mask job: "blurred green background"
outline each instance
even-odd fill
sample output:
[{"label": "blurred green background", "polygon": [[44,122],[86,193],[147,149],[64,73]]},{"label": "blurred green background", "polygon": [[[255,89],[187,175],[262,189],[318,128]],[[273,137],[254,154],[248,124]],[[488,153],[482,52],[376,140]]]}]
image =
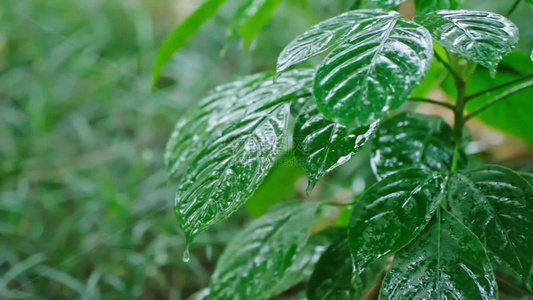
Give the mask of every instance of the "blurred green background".
[{"label": "blurred green background", "polygon": [[[187,263],[181,261],[186,242],[176,223],[172,208],[176,184],[168,182],[163,162],[164,145],[176,120],[211,88],[240,76],[274,68],[277,55],[292,38],[319,20],[339,14],[351,7],[353,0],[292,0],[283,2],[273,19],[259,35],[250,52],[244,52],[240,41],[226,41],[227,26],[240,1],[228,1],[220,13],[207,23],[165,70],[157,90],[151,91],[150,78],[155,52],[171,29],[200,4],[200,0],[1,0],[0,5],[0,299],[132,299],[183,299],[207,285],[215,263],[225,245],[250,217],[244,210],[198,237],[191,247],[191,260]],[[330,197],[349,198],[362,191],[370,172],[364,154],[330,178],[336,185]],[[272,194],[263,192],[256,195],[262,202]],[[521,157],[515,165],[523,166],[523,154],[503,157]],[[280,197],[290,194],[292,189],[281,191]],[[268,181],[280,188],[275,178]],[[327,194],[328,186],[323,186],[322,195]],[[252,216],[264,212],[251,210]],[[301,178],[301,170],[292,171]]]}]

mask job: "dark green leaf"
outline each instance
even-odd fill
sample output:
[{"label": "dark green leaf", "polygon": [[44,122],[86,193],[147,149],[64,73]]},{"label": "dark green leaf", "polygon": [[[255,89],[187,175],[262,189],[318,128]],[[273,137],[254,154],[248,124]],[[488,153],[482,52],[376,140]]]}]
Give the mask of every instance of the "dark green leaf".
[{"label": "dark green leaf", "polygon": [[443,195],[444,183],[444,177],[426,170],[412,169],[405,169],[387,177],[366,191],[355,208],[350,220],[348,232],[350,245],[354,266],[354,275],[358,275],[367,267],[376,260],[396,252],[411,242],[423,229],[430,220],[432,215],[438,206]]},{"label": "dark green leaf", "polygon": [[449,51],[458,54],[464,58],[479,64],[489,69],[495,75],[497,66],[502,57],[510,52],[516,45],[518,41],[518,29],[511,21],[500,15],[489,12],[461,10],[442,10],[416,17],[415,21],[427,28],[437,42]]},{"label": "dark green leaf", "polygon": [[433,11],[447,9],[459,9],[463,3],[463,0],[415,0],[416,11],[418,15],[423,15]]},{"label": "dark green leaf", "polygon": [[375,3],[380,7],[384,9],[390,10],[394,10],[402,3],[406,1],[407,0],[370,0]]},{"label": "dark green leaf", "polygon": [[426,228],[413,242],[398,253],[395,257],[391,268],[385,278],[380,294],[380,299],[497,299],[497,289],[495,277],[490,263],[482,245],[475,235],[457,220],[453,215],[444,210],[433,218]]},{"label": "dark green leaf", "polygon": [[[386,177],[393,173],[405,168],[419,168],[429,170],[446,172],[450,170],[454,151],[454,144],[453,131],[447,123],[440,117],[423,115],[412,113],[405,113],[394,117],[382,123],[379,127],[373,139],[373,148],[371,161],[374,172],[378,178]],[[459,162],[460,167],[465,167],[467,162],[465,153],[461,150]]]},{"label": "dark green leaf", "polygon": [[210,297],[214,299],[261,299],[266,297],[286,273],[300,250],[306,243],[310,234],[311,225],[318,207],[318,203],[304,203],[287,207],[282,207],[253,222],[243,231],[237,235],[224,252],[218,262],[210,286]]},{"label": "dark green leaf", "polygon": [[[224,118],[224,127],[215,135],[202,137],[207,143],[197,152],[181,182],[176,196],[175,209],[179,224],[184,231],[188,240],[191,241],[197,233],[202,231],[236,211],[253,193],[261,183],[270,170],[277,156],[286,145],[286,127],[289,114],[289,100],[302,92],[307,93],[312,72],[305,70],[286,73],[274,82],[269,78],[262,82],[257,88],[241,97],[234,107],[229,108]],[[241,106],[243,112],[235,113]]]},{"label": "dark green leaf", "polygon": [[369,126],[350,131],[342,125],[326,120],[318,111],[315,104],[312,103],[298,116],[294,131],[293,140],[295,157],[305,170],[309,179],[309,185],[311,189],[322,176],[345,163],[357,152],[364,146],[378,125],[378,121]]},{"label": "dark green leaf", "polygon": [[380,260],[371,265],[352,283],[352,262],[346,233],[343,236],[326,249],[320,258],[307,285],[307,295],[309,300],[324,300],[328,299],[343,300],[352,300],[361,299],[375,283],[383,272],[385,265],[385,260]]},{"label": "dark green leaf", "polygon": [[448,198],[449,204],[456,216],[479,237],[486,249],[497,258],[498,262],[503,262],[519,274],[526,283],[530,284],[529,274],[533,259],[531,252],[533,248],[533,187],[522,177],[510,170],[499,166],[484,166],[483,168],[459,173],[450,178]]},{"label": "dark green leaf", "polygon": [[219,8],[226,0],[206,0],[199,8],[173,30],[163,43],[163,44],[159,49],[157,53],[154,67],[152,73],[152,84],[155,84],[160,75],[161,72],[164,67],[171,59],[173,54],[186,45],[188,41],[199,29],[207,20],[217,12]]},{"label": "dark green leaf", "polygon": [[384,115],[387,111],[395,109],[405,102],[409,95],[419,83],[429,69],[433,55],[433,47],[430,34],[424,28],[412,22],[406,20],[398,12],[385,12],[378,10],[359,11],[362,16],[357,16],[357,24],[348,37],[326,57],[320,66],[315,77],[314,94],[317,100],[317,106],[326,118],[352,128],[360,127],[368,124]]}]

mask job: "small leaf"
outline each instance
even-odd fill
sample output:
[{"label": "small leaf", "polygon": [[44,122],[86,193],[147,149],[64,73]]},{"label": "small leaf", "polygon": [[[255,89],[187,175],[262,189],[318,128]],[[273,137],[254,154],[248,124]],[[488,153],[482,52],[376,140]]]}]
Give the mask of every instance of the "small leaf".
[{"label": "small leaf", "polygon": [[350,160],[352,156],[362,148],[376,129],[378,122],[374,122],[372,125],[353,130],[349,130],[342,125],[326,120],[318,111],[315,104],[312,103],[299,115],[296,121],[293,137],[294,153],[296,158],[306,171],[309,181],[309,186],[312,188],[321,177]]},{"label": "small leaf", "polygon": [[325,300],[329,299],[344,300],[348,300],[361,299],[375,283],[383,272],[385,265],[385,260],[380,260],[371,265],[352,283],[352,260],[346,234],[345,234],[331,245],[327,249],[320,258],[307,285],[307,295],[309,300]]},{"label": "small leaf", "polygon": [[204,288],[195,293],[188,298],[186,299],[191,300],[207,300],[209,296],[209,290],[208,288]]},{"label": "small leaf", "polygon": [[384,9],[391,10],[395,10],[401,4],[407,0],[370,0],[375,3],[380,7]]},{"label": "small leaf", "polygon": [[462,5],[464,0],[415,0],[416,11],[418,15],[423,15],[436,10],[452,9],[454,10],[459,9]]},{"label": "small leaf", "polygon": [[286,145],[285,135],[289,112],[289,100],[296,97],[298,93],[309,93],[309,87],[312,74],[310,70],[288,72],[274,82],[272,76],[264,81],[255,89],[246,93],[237,101],[235,106],[223,111],[229,111],[224,117],[223,127],[214,134],[203,137],[202,149],[198,150],[179,186],[174,206],[180,227],[184,230],[187,240],[191,242],[195,235],[235,212],[257,189],[272,167],[277,156]]},{"label": "small leaf", "polygon": [[244,230],[236,236],[223,253],[217,264],[210,286],[210,299],[261,299],[266,297],[270,291],[283,277],[298,253],[306,243],[310,234],[311,225],[318,207],[318,203],[304,203],[287,207],[282,207],[253,222]]},{"label": "small leaf", "polygon": [[522,177],[510,170],[499,166],[490,165],[479,169],[459,173],[450,178],[448,198],[449,204],[456,216],[478,236],[489,253],[494,255],[499,262],[503,262],[520,275],[526,284],[531,284],[529,274],[533,259],[531,252],[533,248],[533,187]]},{"label": "small leaf", "polygon": [[430,34],[422,27],[413,22],[407,21],[399,13],[376,10],[359,11],[367,15],[356,20],[358,25],[353,30],[348,39],[345,40],[327,56],[319,67],[315,78],[314,93],[318,108],[326,118],[352,128],[364,126],[382,117],[385,113],[402,105],[427,72],[430,66],[433,56],[433,47]]},{"label": "small leaf", "polygon": [[482,244],[472,232],[465,227],[452,215],[443,210],[434,217],[423,232],[409,245],[399,252],[395,257],[392,265],[383,283],[379,299],[497,299],[497,288],[495,276]]},{"label": "small leaf", "polygon": [[491,12],[460,10],[442,10],[415,17],[415,21],[428,29],[437,43],[441,45],[449,51],[457,54],[468,60],[475,62],[489,69],[492,74],[496,74],[496,69],[499,61],[515,47],[518,41],[518,29],[511,21],[500,15]]},{"label": "small leaf", "polygon": [[198,9],[189,16],[171,32],[157,52],[155,63],[152,73],[152,86],[156,83],[164,66],[171,60],[173,54],[185,46],[188,41],[210,17],[214,15],[226,0],[205,0]]},{"label": "small leaf", "polygon": [[[429,170],[446,172],[450,170],[454,151],[454,144],[453,131],[447,123],[440,117],[423,115],[412,113],[405,113],[396,116],[382,123],[378,129],[373,139],[373,148],[371,162],[374,172],[378,178],[386,177],[393,173],[405,168],[419,168]],[[466,155],[462,150],[460,153],[459,166],[464,167],[467,163]]]},{"label": "small leaf", "polygon": [[354,266],[354,275],[358,275],[369,265],[375,261],[399,250],[411,242],[424,228],[439,204],[443,194],[444,184],[444,177],[425,170],[411,169],[405,169],[393,174],[379,182],[366,191],[355,208],[350,220],[348,234]]}]

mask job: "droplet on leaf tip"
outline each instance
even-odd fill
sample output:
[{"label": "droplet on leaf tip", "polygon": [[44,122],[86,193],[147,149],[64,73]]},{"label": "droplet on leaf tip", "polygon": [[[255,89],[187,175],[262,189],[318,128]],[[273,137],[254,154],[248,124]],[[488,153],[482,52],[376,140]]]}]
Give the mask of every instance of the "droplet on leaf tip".
[{"label": "droplet on leaf tip", "polygon": [[189,262],[190,258],[189,245],[187,244],[185,251],[183,253],[183,258],[182,258],[185,263]]}]

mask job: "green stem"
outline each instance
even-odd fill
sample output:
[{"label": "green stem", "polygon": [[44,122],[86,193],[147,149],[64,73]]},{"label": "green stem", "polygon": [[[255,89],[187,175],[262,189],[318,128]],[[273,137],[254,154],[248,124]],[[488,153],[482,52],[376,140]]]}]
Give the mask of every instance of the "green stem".
[{"label": "green stem", "polygon": [[455,141],[454,152],[452,160],[451,173],[457,172],[458,166],[458,160],[460,155],[460,151],[462,144],[463,132],[463,128],[465,123],[464,116],[464,109],[466,102],[466,98],[465,94],[466,88],[465,82],[462,80],[456,80],[456,85],[458,93],[458,96],[455,108],[454,109],[454,139]]},{"label": "green stem", "polygon": [[460,81],[464,83],[464,82],[463,78],[459,75],[451,65],[447,62],[435,51],[434,52],[435,57],[441,64],[445,65],[444,66],[450,73],[454,78],[456,82]]},{"label": "green stem", "polygon": [[449,103],[444,102],[431,99],[423,98],[409,98],[408,101],[415,102],[424,102],[441,106],[454,110],[455,106]]},{"label": "green stem", "polygon": [[473,94],[466,97],[467,102],[478,97],[485,95],[497,90],[510,86],[525,80],[532,79],[533,79],[533,74],[529,74],[521,78],[502,84],[482,91]]},{"label": "green stem", "polygon": [[329,201],[331,202],[323,202],[320,204],[325,205],[332,206],[345,207],[355,205],[355,203],[347,203],[333,202]]},{"label": "green stem", "polygon": [[517,8],[521,1],[522,0],[516,0],[512,7],[510,9],[507,13],[506,16],[508,17],[514,13],[514,12]]}]

